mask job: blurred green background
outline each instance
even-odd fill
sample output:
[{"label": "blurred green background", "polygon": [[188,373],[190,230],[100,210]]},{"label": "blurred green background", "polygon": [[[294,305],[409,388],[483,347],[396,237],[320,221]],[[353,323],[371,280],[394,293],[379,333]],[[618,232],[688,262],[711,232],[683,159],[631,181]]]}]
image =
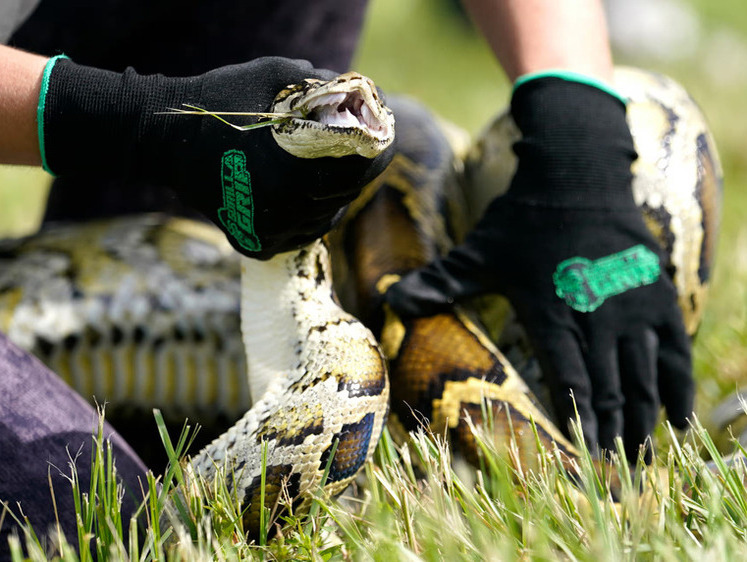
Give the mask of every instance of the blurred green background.
[{"label": "blurred green background", "polygon": [[[715,401],[747,381],[747,331],[745,327],[747,275],[747,231],[741,217],[747,209],[747,150],[742,146],[747,129],[747,117],[743,111],[747,88],[747,10],[736,0],[622,0],[608,3],[616,61],[661,71],[680,81],[700,104],[709,120],[720,151],[725,173],[723,224],[709,307],[695,346],[696,375],[699,383],[698,412],[707,413]],[[415,96],[440,115],[476,135],[509,100],[508,82],[485,44],[462,13],[457,0],[372,0],[362,42],[353,68],[371,77],[386,91]],[[16,236],[33,230],[37,226],[48,182],[46,174],[35,169],[0,167],[0,236]]]}]

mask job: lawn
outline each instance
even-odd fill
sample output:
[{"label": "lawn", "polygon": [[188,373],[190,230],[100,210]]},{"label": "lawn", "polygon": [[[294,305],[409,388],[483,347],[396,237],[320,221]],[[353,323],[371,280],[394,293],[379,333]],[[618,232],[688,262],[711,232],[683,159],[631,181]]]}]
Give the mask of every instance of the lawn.
[{"label": "lawn", "polygon": [[[176,552],[181,559],[239,558],[252,555],[257,558],[423,560],[462,559],[653,559],[744,559],[747,522],[747,494],[738,473],[724,465],[714,477],[700,458],[716,453],[707,434],[700,429],[683,447],[678,444],[664,424],[656,436],[661,449],[651,468],[640,468],[624,486],[620,502],[615,505],[584,459],[582,463],[583,492],[578,490],[550,458],[536,474],[515,472],[505,458],[487,448],[484,473],[452,471],[445,446],[422,437],[399,453],[387,438],[377,452],[377,462],[366,466],[367,487],[357,498],[342,505],[320,496],[313,518],[293,518],[283,540],[261,548],[247,546],[219,506],[213,508],[214,520],[198,520],[193,533],[201,539]],[[687,87],[709,118],[725,171],[722,230],[708,308],[694,347],[695,371],[698,383],[697,413],[707,427],[709,410],[722,398],[747,382],[747,227],[741,219],[747,206],[747,164],[743,140],[747,127],[747,115],[742,112],[747,84],[747,11],[735,0],[691,0],[699,31],[687,56],[670,60],[619,51],[617,62],[655,69],[671,76]],[[355,69],[372,77],[385,91],[408,94],[421,100],[439,115],[476,135],[508,101],[509,86],[486,46],[460,14],[455,1],[373,0]],[[37,225],[49,177],[34,169],[0,167],[0,236],[15,236],[32,230]],[[159,532],[151,531],[147,548],[135,553],[129,545],[102,545],[100,556],[156,559],[165,556]],[[91,533],[106,520],[107,506],[101,508],[99,524],[93,514],[87,519]],[[641,502],[637,478],[646,480],[651,491]],[[678,478],[691,492],[686,495],[668,480]]]}]

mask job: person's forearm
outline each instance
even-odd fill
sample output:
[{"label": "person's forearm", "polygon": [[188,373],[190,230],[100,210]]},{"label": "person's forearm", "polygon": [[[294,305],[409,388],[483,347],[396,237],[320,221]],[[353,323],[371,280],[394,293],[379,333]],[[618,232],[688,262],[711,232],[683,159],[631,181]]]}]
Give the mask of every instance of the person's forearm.
[{"label": "person's forearm", "polygon": [[610,83],[612,76],[612,62],[604,13],[600,0],[462,0],[474,21],[486,38],[512,83],[521,75],[552,69],[561,69],[588,75]]},{"label": "person's forearm", "polygon": [[0,163],[7,164],[40,165],[41,161],[39,149],[36,115],[42,76],[47,58],[0,45]]}]

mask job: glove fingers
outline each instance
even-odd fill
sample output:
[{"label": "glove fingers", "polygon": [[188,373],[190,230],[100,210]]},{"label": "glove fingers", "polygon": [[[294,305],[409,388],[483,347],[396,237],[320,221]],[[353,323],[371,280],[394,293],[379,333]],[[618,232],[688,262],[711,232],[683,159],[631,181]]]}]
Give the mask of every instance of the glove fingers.
[{"label": "glove fingers", "polygon": [[397,313],[404,317],[413,317],[428,316],[442,312],[452,307],[456,302],[476,295],[494,292],[491,282],[493,276],[484,276],[484,268],[474,261],[473,256],[468,248],[461,246],[452,250],[445,258],[437,259],[420,269],[407,274],[400,281],[389,288],[386,295],[387,301]]},{"label": "glove fingers", "polygon": [[332,209],[331,211],[307,221],[302,222],[298,230],[300,236],[306,239],[310,242],[325,235],[337,225],[345,214],[347,210],[347,206],[341,206],[340,208]]},{"label": "glove fingers", "polygon": [[465,241],[451,250],[446,257],[437,259],[420,269],[410,273],[388,290],[386,297],[389,303],[400,315],[412,317],[432,315],[449,309],[455,303],[475,296],[502,292],[508,286],[508,278],[516,273],[517,267],[507,259],[507,253],[511,245],[510,231],[495,226],[506,226],[506,207],[496,200],[485,214],[476,228],[470,232]]},{"label": "glove fingers", "polygon": [[[299,166],[307,166],[310,176],[316,179],[309,184],[313,187],[308,193],[312,199],[322,199],[344,195],[352,199],[358,195],[363,187],[375,179],[389,165],[395,152],[393,143],[382,153],[372,159],[356,155],[345,156],[340,158],[320,158],[298,162]],[[340,184],[340,178],[347,178],[347,183],[343,185]]]},{"label": "glove fingers", "polygon": [[312,220],[301,222],[292,236],[280,238],[278,237],[270,240],[268,244],[272,247],[272,251],[257,253],[254,257],[263,260],[268,259],[279,253],[296,250],[306,245],[323,236],[333,228],[339,221],[346,211],[346,208],[342,208],[337,213],[328,215],[324,218],[316,218]]},{"label": "glove fingers", "polygon": [[[644,444],[656,425],[660,406],[657,387],[657,370],[656,360],[659,344],[658,337],[653,330],[641,330],[633,335],[622,338],[619,343],[619,358],[622,388],[625,397],[624,416],[624,441],[626,454],[631,461],[636,460],[640,446]],[[644,454],[646,462],[650,462],[651,451],[648,446]]]},{"label": "glove fingers", "polygon": [[321,223],[329,223],[332,217],[339,215],[340,211],[347,208],[351,200],[348,198],[341,197],[322,201],[309,201],[305,202],[303,211],[298,210],[288,216],[292,218],[295,214],[293,231],[303,232],[310,231],[305,226],[310,225],[316,230]]},{"label": "glove fingers", "polygon": [[[381,170],[370,171],[371,166],[378,161],[354,155],[337,158],[319,158],[311,160],[302,160],[297,163],[303,174],[307,174],[313,181],[308,182],[310,188],[307,193],[310,198],[316,200],[324,200],[341,196],[346,196],[353,198],[359,193],[361,188],[367,183],[368,173],[372,173],[374,178]],[[341,178],[346,179],[347,183],[341,183]]]},{"label": "glove fingers", "polygon": [[345,208],[355,199],[359,192],[356,191],[349,194],[321,199],[316,199],[312,198],[308,205],[317,207],[326,214],[335,214],[340,209]]},{"label": "glove fingers", "polygon": [[694,403],[695,384],[692,375],[692,368],[690,346],[690,340],[678,318],[661,328],[658,333],[660,344],[658,363],[658,389],[662,402],[666,409],[668,418],[672,425],[680,429],[687,427],[688,419],[692,414]]},{"label": "glove fingers", "polygon": [[556,331],[542,335],[533,345],[543,372],[546,376],[552,392],[552,398],[562,431],[570,436],[570,421],[575,420],[578,413],[585,439],[588,445],[594,449],[598,439],[598,429],[596,416],[592,407],[592,390],[585,363],[577,337],[571,331]]},{"label": "glove fingers", "polygon": [[586,365],[592,389],[592,407],[597,418],[598,434],[598,445],[603,449],[614,450],[614,438],[623,434],[623,407],[624,399],[621,385],[617,349],[616,343],[610,334],[597,330],[592,344],[586,353]]},{"label": "glove fingers", "polygon": [[[323,68],[316,68],[315,71],[319,79],[327,81],[332,80],[337,77],[340,73],[329,69]],[[304,63],[308,63],[308,68],[313,68],[310,62],[302,59],[296,59],[296,62],[300,64]]]}]

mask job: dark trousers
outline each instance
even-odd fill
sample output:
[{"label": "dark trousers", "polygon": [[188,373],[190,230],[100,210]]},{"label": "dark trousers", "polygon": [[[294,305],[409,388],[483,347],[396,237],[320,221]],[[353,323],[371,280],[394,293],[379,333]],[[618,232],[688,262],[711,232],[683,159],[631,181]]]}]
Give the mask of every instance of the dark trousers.
[{"label": "dark trousers", "polygon": [[[71,463],[75,461],[80,481],[85,489],[90,479],[90,462],[94,435],[97,429],[98,413],[58,377],[37,360],[10,342],[4,335],[0,334],[0,499],[18,517],[22,514],[28,517],[36,532],[43,535],[56,524],[52,498],[52,487],[63,533],[73,544],[76,539],[75,513],[70,481]],[[142,497],[139,479],[145,484],[146,467],[130,447],[109,425],[105,425],[104,435],[111,440],[117,468],[125,489],[123,515],[128,521]],[[8,537],[16,527],[14,519],[6,512],[0,532],[0,561],[9,558]]]}]

